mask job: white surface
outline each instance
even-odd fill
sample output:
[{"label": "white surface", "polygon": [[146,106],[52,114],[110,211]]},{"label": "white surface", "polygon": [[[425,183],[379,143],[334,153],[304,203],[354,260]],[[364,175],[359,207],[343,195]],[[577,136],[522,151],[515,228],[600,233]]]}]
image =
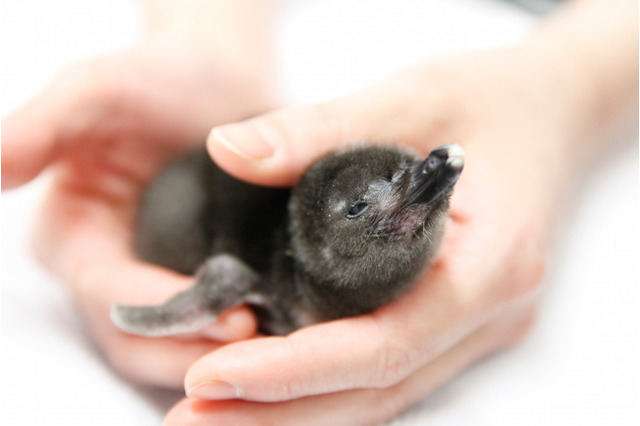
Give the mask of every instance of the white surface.
[{"label": "white surface", "polygon": [[[640,392],[640,345],[638,339],[640,280],[640,203],[638,189],[637,135],[593,173],[579,191],[565,222],[566,230],[556,249],[547,282],[547,295],[538,326],[523,344],[477,365],[393,423],[398,425],[421,424],[452,425],[617,425],[640,424],[637,403]],[[90,343],[66,291],[36,265],[26,252],[26,235],[44,186],[43,179],[2,196],[2,401],[0,424],[7,425],[156,425],[180,394],[135,388],[113,374]],[[374,82],[400,67],[448,53],[509,43],[519,39],[535,22],[534,18],[502,3],[477,0],[326,1],[293,3],[282,21],[280,39],[285,87],[293,102],[302,103],[327,98]],[[139,34],[137,11],[129,1],[24,1],[2,4],[2,95],[0,105],[3,116],[39,91],[56,72],[73,61],[126,46]]]}]

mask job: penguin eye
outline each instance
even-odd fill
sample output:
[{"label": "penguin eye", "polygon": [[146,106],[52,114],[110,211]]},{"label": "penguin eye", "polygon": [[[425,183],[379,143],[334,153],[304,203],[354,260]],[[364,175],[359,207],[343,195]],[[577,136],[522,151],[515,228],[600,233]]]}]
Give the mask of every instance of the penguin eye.
[{"label": "penguin eye", "polygon": [[365,202],[360,201],[360,202],[355,203],[349,210],[347,216],[347,218],[352,219],[357,217],[364,213],[367,209],[369,205]]}]

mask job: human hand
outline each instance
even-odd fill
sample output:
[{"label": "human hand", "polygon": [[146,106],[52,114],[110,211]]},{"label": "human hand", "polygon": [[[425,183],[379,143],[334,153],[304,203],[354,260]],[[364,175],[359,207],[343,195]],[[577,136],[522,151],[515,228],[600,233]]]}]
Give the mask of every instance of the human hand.
[{"label": "human hand", "polygon": [[[219,127],[212,132],[207,145],[215,161],[231,173],[255,183],[292,183],[306,166],[323,153],[356,141],[410,145],[424,154],[441,144],[458,143],[466,149],[465,167],[451,201],[451,219],[438,260],[409,293],[391,304],[369,314],[308,327],[285,337],[266,337],[230,344],[202,357],[188,371],[185,384],[189,396],[171,410],[165,424],[243,424],[266,423],[291,424],[369,424],[383,421],[403,410],[480,358],[521,339],[533,321],[545,261],[548,232],[564,185],[575,167],[572,146],[581,135],[575,130],[574,87],[557,87],[557,79],[538,74],[537,58],[512,50],[468,55],[404,72],[379,85],[345,97],[309,107],[282,110],[238,124]],[[554,99],[556,108],[548,108],[549,99]]]},{"label": "human hand", "polygon": [[274,106],[277,101],[263,82],[244,75],[222,57],[214,55],[203,44],[180,42],[173,38],[158,34],[148,38],[138,47],[126,52],[97,59],[72,67],[64,72],[36,99],[3,121],[2,183],[5,189],[25,183],[49,165],[53,165],[53,178],[33,236],[33,246],[39,259],[68,285],[73,292],[97,341],[110,361],[126,376],[148,384],[177,387],[183,383],[184,372],[195,359],[228,341],[252,336],[255,331],[254,317],[244,308],[229,312],[203,334],[184,338],[146,339],[121,333],[109,320],[109,308],[114,302],[138,304],[158,303],[192,284],[189,277],[137,261],[132,252],[132,234],[139,197],[144,186],[166,161],[195,144],[202,143],[211,125],[242,119]]}]

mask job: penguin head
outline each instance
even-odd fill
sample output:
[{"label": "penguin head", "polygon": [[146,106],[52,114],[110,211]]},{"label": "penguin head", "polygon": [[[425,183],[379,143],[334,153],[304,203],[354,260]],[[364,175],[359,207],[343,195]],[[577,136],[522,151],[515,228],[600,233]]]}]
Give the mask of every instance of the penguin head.
[{"label": "penguin head", "polygon": [[289,207],[292,248],[303,269],[313,277],[314,281],[331,285],[356,287],[367,286],[390,286],[408,284],[436,252],[443,232],[450,195],[463,167],[463,150],[457,145],[446,145],[432,151],[426,159],[420,159],[410,153],[389,147],[360,147],[330,154],[317,162],[307,171],[293,191]]}]

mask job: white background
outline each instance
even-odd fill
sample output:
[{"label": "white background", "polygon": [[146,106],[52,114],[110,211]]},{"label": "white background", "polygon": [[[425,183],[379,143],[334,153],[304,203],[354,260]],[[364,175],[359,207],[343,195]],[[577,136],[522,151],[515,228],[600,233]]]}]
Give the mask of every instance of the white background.
[{"label": "white background", "polygon": [[[617,152],[607,157],[575,191],[562,213],[562,230],[553,253],[550,271],[545,282],[546,296],[539,322],[528,339],[519,346],[478,364],[393,423],[399,425],[610,425],[640,424],[637,404],[640,394],[640,349],[638,327],[640,320],[640,202],[638,188],[638,141],[636,133],[615,145]],[[39,199],[46,188],[46,176],[21,189],[2,195],[2,405],[0,423],[4,425],[155,425],[181,394],[133,387],[114,374],[104,362],[85,333],[67,292],[30,259],[24,243]],[[279,41],[285,88],[292,103],[304,103],[326,98],[372,83],[399,68],[445,54],[513,43],[536,24],[537,18],[504,3],[479,0],[325,1],[290,3],[280,25]],[[72,62],[128,46],[140,36],[140,17],[134,3],[124,0],[64,1],[3,1],[0,28],[3,43],[0,111],[3,116],[40,91],[53,75]]]}]

